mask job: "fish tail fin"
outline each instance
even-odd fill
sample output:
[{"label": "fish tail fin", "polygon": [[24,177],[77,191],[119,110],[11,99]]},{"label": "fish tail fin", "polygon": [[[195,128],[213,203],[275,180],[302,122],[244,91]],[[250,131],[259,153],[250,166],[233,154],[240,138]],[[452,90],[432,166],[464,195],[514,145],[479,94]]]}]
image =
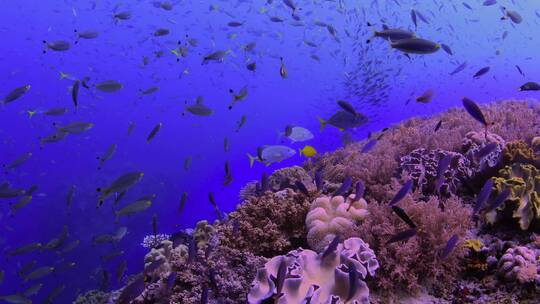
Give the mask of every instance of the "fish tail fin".
[{"label": "fish tail fin", "polygon": [[299,151],[299,155],[304,155],[305,157],[304,150],[303,148],[299,148],[298,151]]},{"label": "fish tail fin", "polygon": [[36,110],[28,110],[26,111],[27,113],[30,120],[36,113]]},{"label": "fish tail fin", "polygon": [[318,118],[320,125],[320,132],[322,132],[325,128],[327,124],[327,121],[321,118]]},{"label": "fish tail fin", "polygon": [[253,156],[249,153],[247,153],[248,159],[249,157],[250,168],[252,168],[254,164],[254,163],[257,158]]}]

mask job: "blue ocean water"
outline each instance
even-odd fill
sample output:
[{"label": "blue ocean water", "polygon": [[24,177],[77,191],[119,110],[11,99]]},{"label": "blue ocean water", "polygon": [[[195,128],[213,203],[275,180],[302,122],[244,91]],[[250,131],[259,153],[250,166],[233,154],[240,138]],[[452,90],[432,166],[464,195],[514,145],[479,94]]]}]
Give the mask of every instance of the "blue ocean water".
[{"label": "blue ocean water", "polygon": [[[44,283],[43,288],[32,299],[39,304],[58,286],[66,285],[54,303],[70,303],[79,293],[96,288],[115,289],[123,285],[114,277],[119,264],[127,260],[127,275],[142,271],[142,258],[147,250],[140,245],[145,235],[153,234],[152,217],[157,216],[159,233],[171,234],[194,225],[201,219],[213,220],[217,216],[207,197],[212,191],[222,212],[231,212],[240,201],[237,194],[246,183],[281,167],[300,164],[307,159],[298,153],[307,143],[321,153],[341,147],[344,134],[354,139],[365,139],[369,131],[376,131],[409,117],[430,115],[460,104],[461,98],[466,96],[480,103],[513,98],[535,98],[535,92],[519,92],[518,88],[526,82],[540,79],[540,64],[537,57],[540,2],[532,0],[501,1],[492,6],[484,6],[482,1],[467,0],[468,9],[461,1],[344,1],[294,1],[298,9],[294,12],[281,1],[171,1],[172,9],[168,11],[152,1],[59,1],[2,1],[0,28],[3,42],[0,48],[1,97],[22,86],[30,85],[28,92],[15,101],[0,106],[0,163],[6,165],[28,152],[33,155],[18,168],[3,170],[0,183],[8,182],[15,188],[37,187],[29,204],[12,213],[12,207],[20,198],[0,198],[0,270],[5,272],[0,295],[16,294],[37,283]],[[454,55],[440,50],[433,54],[405,56],[382,39],[372,38],[374,30],[382,30],[383,25],[414,31],[418,37],[449,45]],[[330,126],[321,132],[318,118],[328,118],[340,109],[336,100],[346,100],[370,120],[365,126],[343,132]],[[125,172],[144,171],[141,182],[132,187],[118,205],[113,206],[113,197],[98,209],[99,188],[104,188]],[[5,255],[8,251],[33,242],[46,243],[60,235],[65,225],[70,233],[64,244],[80,239],[80,245],[68,253],[58,254],[59,249],[38,251],[15,256]],[[251,169],[246,153],[256,155],[258,146],[284,144],[298,151],[290,159],[268,166],[258,163]],[[71,134],[57,143],[40,144],[40,140],[54,133],[56,128],[73,122],[90,122],[94,127],[80,134]],[[64,271],[56,271],[40,280],[26,282],[17,272],[34,259],[34,269],[44,266],[59,268],[73,261],[76,265]],[[143,196],[156,194],[151,209],[115,221],[114,211]],[[282,134],[287,125],[302,126],[314,133],[314,140],[294,144]],[[93,244],[92,237],[114,232],[120,227],[127,227],[128,234],[117,244]],[[214,112],[210,117],[197,116],[185,111],[200,95]],[[74,80],[89,77],[90,89],[80,87],[77,108],[73,105],[71,90]],[[119,92],[109,93],[98,90],[94,85],[107,80],[116,80],[124,86]],[[69,42],[71,46],[67,51],[44,50],[44,40],[50,43],[61,40]],[[502,6],[520,13],[524,20],[518,24],[503,17]],[[248,97],[227,109],[233,98],[229,90],[239,91],[247,87]],[[205,56],[220,50],[227,52],[222,62],[202,63]],[[99,159],[113,143],[118,150],[101,168]],[[414,100],[429,88],[435,95],[430,103],[419,103]],[[69,112],[60,116],[48,116],[42,112],[55,107],[67,107]],[[99,32],[97,39],[78,39],[74,30]],[[234,182],[224,187],[226,160],[230,165]],[[418,19],[416,28],[411,19],[411,8],[427,18],[426,23]],[[177,57],[172,51],[181,46],[188,47],[187,57]],[[147,137],[157,123],[162,123],[162,128],[148,144]],[[473,80],[477,70],[490,66],[489,73]],[[130,12],[131,18],[123,21],[113,16],[121,12]],[[288,73],[286,80],[280,76],[281,56]],[[141,91],[155,86],[160,88],[154,94],[142,95]],[[123,250],[122,256],[107,260],[101,257]],[[185,209],[179,212],[183,192],[188,193]],[[160,27],[171,31],[165,36],[153,35]],[[456,67],[466,62],[465,70],[450,76]],[[256,71],[249,71],[245,65],[256,61]],[[74,190],[71,206],[66,203],[72,186]],[[243,49],[251,42],[257,43],[252,52]],[[237,131],[238,124],[244,114],[247,122]],[[230,143],[230,151],[223,151],[225,137]],[[128,136],[129,123],[135,124],[134,132]],[[109,273],[110,283],[104,284],[104,272]],[[233,20],[242,24],[236,28],[227,24]],[[60,71],[71,76],[60,80]],[[37,111],[31,118],[27,111]],[[186,159],[192,159],[188,169]]]}]

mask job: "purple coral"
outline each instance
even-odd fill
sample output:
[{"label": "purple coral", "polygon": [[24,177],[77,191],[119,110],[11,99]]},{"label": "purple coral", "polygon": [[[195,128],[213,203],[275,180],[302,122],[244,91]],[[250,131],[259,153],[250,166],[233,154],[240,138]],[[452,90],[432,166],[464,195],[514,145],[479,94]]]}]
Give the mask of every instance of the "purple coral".
[{"label": "purple coral", "polygon": [[[379,264],[374,253],[364,241],[359,238],[348,238],[331,253],[323,258],[323,255],[310,250],[298,249],[290,252],[284,256],[277,256],[268,261],[258,272],[248,296],[249,304],[262,303],[268,299],[273,298],[275,303],[281,304],[290,303],[331,303],[353,303],[360,304],[369,303],[369,289],[364,281],[368,275],[374,276]],[[358,276],[356,280],[350,280],[351,269],[356,269]],[[283,262],[286,268],[284,273],[280,271]],[[355,285],[349,285],[353,281]]]},{"label": "purple coral", "polygon": [[[500,136],[494,133],[487,132],[487,136],[483,131],[474,132],[476,131],[472,131],[467,133],[462,141],[462,150],[464,154],[470,161],[474,171],[474,174],[479,174],[489,169],[497,167],[502,158],[502,153],[505,146],[505,140]],[[496,147],[489,153],[483,157],[479,158],[478,153],[489,144],[496,143]]]},{"label": "purple coral", "polygon": [[540,274],[538,274],[538,269],[537,260],[538,254],[536,251],[523,246],[510,247],[501,258],[498,263],[498,275],[507,281],[516,281],[522,284],[530,282],[540,282]]},{"label": "purple coral", "polygon": [[471,174],[470,164],[469,160],[459,153],[447,151],[439,149],[433,150],[427,150],[423,148],[413,150],[409,155],[401,157],[398,172],[399,176],[404,173],[409,176],[409,178],[413,180],[415,188],[420,189],[423,194],[431,194],[436,193],[438,169],[440,160],[450,154],[451,159],[448,168],[443,174],[444,180],[440,188],[440,193],[447,196],[451,194],[456,194],[462,180],[469,178]]}]

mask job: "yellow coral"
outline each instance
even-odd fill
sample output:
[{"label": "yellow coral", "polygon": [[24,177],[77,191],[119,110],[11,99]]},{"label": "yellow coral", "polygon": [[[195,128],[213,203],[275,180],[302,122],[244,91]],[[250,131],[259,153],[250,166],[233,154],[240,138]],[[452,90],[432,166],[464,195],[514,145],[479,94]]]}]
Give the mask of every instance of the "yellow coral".
[{"label": "yellow coral", "polygon": [[[513,212],[512,218],[518,219],[521,230],[527,230],[534,219],[540,219],[540,171],[530,164],[521,164],[517,163],[511,166],[507,166],[499,171],[500,177],[493,178],[494,186],[494,190],[496,194],[501,193],[504,189],[509,188],[511,192],[510,196],[504,205],[501,205],[498,209],[510,208]],[[497,210],[492,210],[486,214],[486,218],[487,222],[492,224],[498,220],[498,215]]]},{"label": "yellow coral", "polygon": [[518,163],[533,164],[538,160],[538,158],[533,150],[525,141],[521,140],[518,140],[507,143],[503,150],[503,159],[506,164]]},{"label": "yellow coral", "polygon": [[479,252],[483,246],[483,244],[481,240],[477,239],[469,239],[465,241],[465,247],[469,248],[475,251],[475,252]]}]

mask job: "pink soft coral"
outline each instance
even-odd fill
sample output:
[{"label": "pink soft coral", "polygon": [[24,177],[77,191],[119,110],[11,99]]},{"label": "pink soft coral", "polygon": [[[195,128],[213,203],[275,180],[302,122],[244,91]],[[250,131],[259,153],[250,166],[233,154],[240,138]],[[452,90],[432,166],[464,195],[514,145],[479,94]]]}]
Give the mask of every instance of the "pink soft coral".
[{"label": "pink soft coral", "polygon": [[[392,209],[388,205],[373,203],[368,205],[369,217],[358,227],[359,235],[364,240],[372,247],[379,259],[381,267],[376,283],[381,293],[393,297],[398,292],[404,292],[414,294],[420,291],[422,286],[433,287],[441,291],[450,291],[454,280],[461,269],[459,263],[465,252],[461,242],[445,260],[440,257],[440,253],[452,235],[457,235],[462,239],[465,235],[466,231],[472,227],[470,209],[464,205],[460,199],[454,196],[442,201],[435,197],[430,197],[427,202],[415,201],[412,196],[408,195],[398,204],[418,226],[418,234],[405,242],[395,243],[386,245],[387,241],[398,232],[408,228],[400,218],[392,213]],[[444,210],[440,208],[444,205]]]}]

